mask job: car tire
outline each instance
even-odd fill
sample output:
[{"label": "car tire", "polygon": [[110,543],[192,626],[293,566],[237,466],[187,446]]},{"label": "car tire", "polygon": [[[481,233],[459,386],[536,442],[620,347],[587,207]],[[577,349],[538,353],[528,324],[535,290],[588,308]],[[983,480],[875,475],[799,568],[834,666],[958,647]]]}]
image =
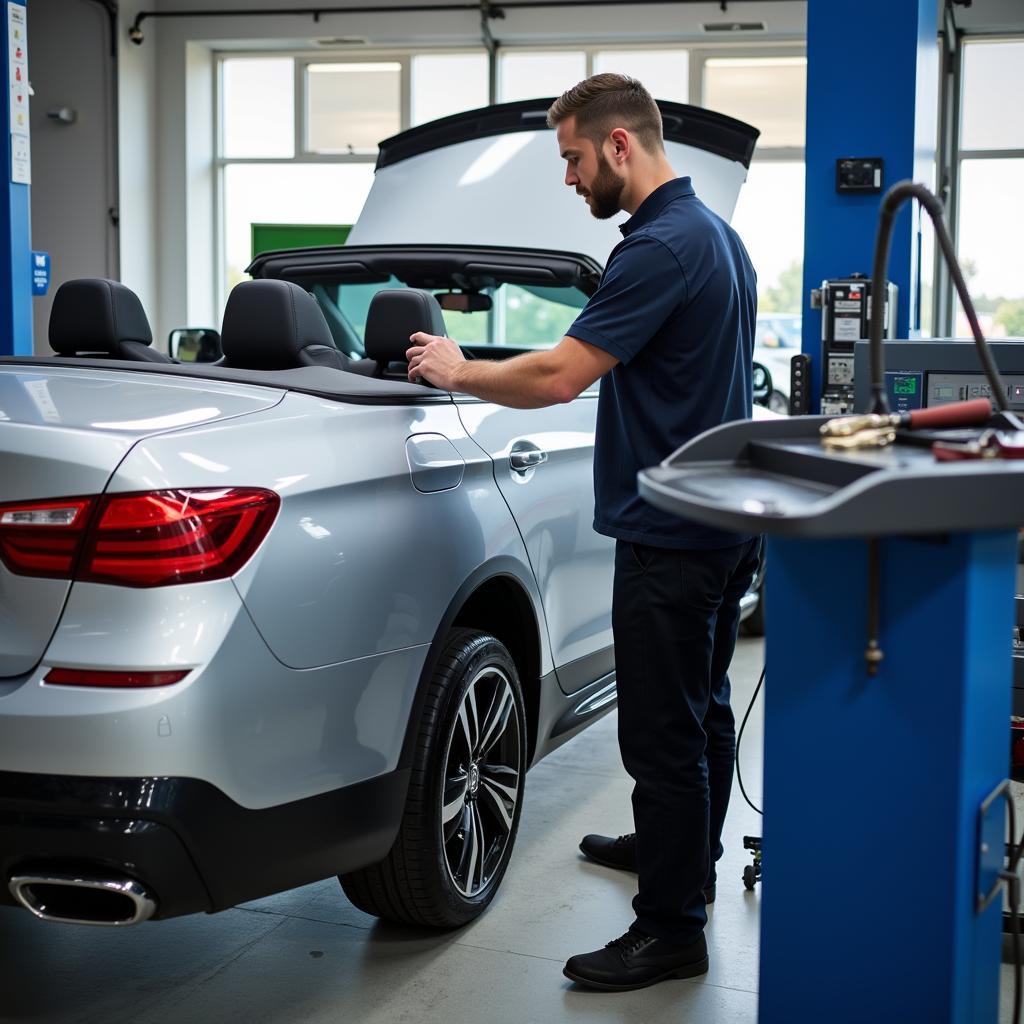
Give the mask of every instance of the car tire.
[{"label": "car tire", "polygon": [[784,415],[789,415],[789,397],[785,394],[777,390],[773,390],[769,396],[766,404],[771,411]]},{"label": "car tire", "polygon": [[388,856],[377,864],[338,877],[346,896],[359,910],[390,921],[441,928],[457,928],[475,919],[487,908],[501,883],[514,846],[521,811],[526,763],[527,737],[523,697],[516,666],[507,649],[494,636],[461,627],[450,631],[428,687],[413,756],[409,790],[398,835]]}]

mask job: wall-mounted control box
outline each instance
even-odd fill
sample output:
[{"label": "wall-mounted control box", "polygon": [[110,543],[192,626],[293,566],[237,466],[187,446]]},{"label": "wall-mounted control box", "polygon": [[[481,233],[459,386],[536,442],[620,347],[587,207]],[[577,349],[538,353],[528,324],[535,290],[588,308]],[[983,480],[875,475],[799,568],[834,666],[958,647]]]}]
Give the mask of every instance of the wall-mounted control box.
[{"label": "wall-mounted control box", "polygon": [[883,186],[883,159],[879,157],[859,157],[857,158],[841,158],[836,160],[836,191],[840,193],[879,193]]}]

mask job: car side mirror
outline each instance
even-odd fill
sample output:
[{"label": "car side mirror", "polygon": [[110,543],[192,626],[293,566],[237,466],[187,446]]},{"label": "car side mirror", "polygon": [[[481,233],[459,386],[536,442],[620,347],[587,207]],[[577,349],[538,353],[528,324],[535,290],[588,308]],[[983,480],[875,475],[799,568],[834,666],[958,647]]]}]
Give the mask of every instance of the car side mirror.
[{"label": "car side mirror", "polygon": [[185,363],[211,363],[221,358],[223,354],[219,332],[211,328],[180,328],[171,331],[168,338],[168,351],[172,358]]}]

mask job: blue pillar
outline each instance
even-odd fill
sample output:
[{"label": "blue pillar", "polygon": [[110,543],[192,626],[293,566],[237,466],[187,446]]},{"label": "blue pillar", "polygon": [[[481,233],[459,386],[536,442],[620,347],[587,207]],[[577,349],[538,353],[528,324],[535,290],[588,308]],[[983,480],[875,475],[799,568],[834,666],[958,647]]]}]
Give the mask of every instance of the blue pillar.
[{"label": "blue pillar", "polygon": [[0,200],[0,355],[31,355],[33,351],[29,185],[14,178],[26,178],[29,165],[28,106],[26,7],[24,0],[6,0],[3,4],[3,25],[0,29],[4,54],[3,67],[9,83],[10,102],[0,102],[0,118],[6,143],[6,166],[3,170],[4,198]]},{"label": "blue pillar", "polygon": [[[1011,680],[1010,647],[1016,555],[1016,531],[881,540],[881,665],[875,678],[867,675],[864,658],[868,606],[866,541],[768,539],[767,603],[773,622],[767,637],[765,703],[764,842],[759,1023],[826,1022],[830,1024],[994,1024],[998,1014],[1001,899],[979,913],[976,896],[991,886],[1000,863],[1005,807],[998,799],[980,834],[979,806],[1007,775]],[[988,855],[980,854],[979,834],[987,838]]]},{"label": "blue pillar", "polygon": [[[812,411],[817,411],[821,390],[821,312],[810,308],[809,292],[827,278],[843,277],[858,271],[870,276],[881,194],[837,194],[835,187],[835,161],[844,157],[881,157],[884,161],[883,191],[899,180],[914,179],[932,185],[937,126],[938,78],[938,0],[808,0],[805,219],[802,313],[802,351],[812,356]],[[907,204],[897,217],[891,250],[889,277],[898,287],[897,337],[908,338],[916,211]]]}]

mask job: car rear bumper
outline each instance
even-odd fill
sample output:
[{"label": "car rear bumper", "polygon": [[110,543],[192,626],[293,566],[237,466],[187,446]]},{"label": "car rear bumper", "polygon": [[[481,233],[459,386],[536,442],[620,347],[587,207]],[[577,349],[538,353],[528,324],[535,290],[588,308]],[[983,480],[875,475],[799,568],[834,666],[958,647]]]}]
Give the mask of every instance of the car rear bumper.
[{"label": "car rear bumper", "polygon": [[408,785],[408,771],[396,771],[324,794],[258,810],[243,808],[209,783],[189,778],[99,778],[0,772],[0,904],[17,905],[6,884],[13,874],[53,872],[125,876],[141,882],[157,901],[156,919],[203,911],[211,912],[377,862],[387,854],[398,831]]}]

